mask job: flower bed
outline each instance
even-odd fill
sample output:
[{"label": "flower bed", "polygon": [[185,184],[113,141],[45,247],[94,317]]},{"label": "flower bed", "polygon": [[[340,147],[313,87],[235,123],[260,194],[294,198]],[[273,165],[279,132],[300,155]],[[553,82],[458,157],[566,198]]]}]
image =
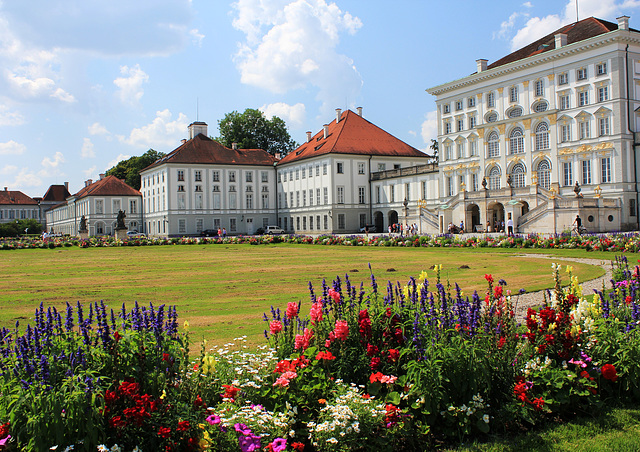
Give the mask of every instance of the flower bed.
[{"label": "flower bed", "polygon": [[[101,303],[68,305],[64,313],[40,305],[31,324],[0,330],[0,447],[4,450],[90,450],[155,451],[159,450],[278,451],[424,450],[442,442],[451,444],[493,432],[520,430],[547,420],[568,419],[578,413],[592,413],[609,403],[640,400],[640,271],[617,258],[614,288],[587,301],[570,269],[552,265],[555,288],[539,309],[529,309],[525,325],[516,323],[512,309],[518,298],[508,290],[506,281],[486,275],[487,291],[469,295],[440,279],[441,267],[436,265],[429,281],[426,271],[406,284],[388,282],[382,290],[372,274],[370,288],[352,286],[348,278],[310,289],[310,302],[291,303],[264,315],[268,345],[255,352],[247,352],[242,339],[209,351],[204,344],[197,359],[190,358],[188,321],[180,332],[175,308],[147,306],[113,311]],[[561,270],[568,272],[569,288],[561,289]]]},{"label": "flower bed", "polygon": [[257,245],[282,243],[355,246],[442,247],[503,248],[568,249],[583,249],[590,251],[635,252],[640,251],[640,233],[618,233],[616,234],[598,234],[573,237],[565,234],[553,236],[532,234],[525,236],[510,237],[506,236],[470,236],[445,234],[441,235],[421,235],[411,236],[383,235],[367,237],[359,235],[348,236],[326,235],[316,236],[290,235],[237,236],[209,238],[191,237],[156,238],[138,237],[123,241],[106,236],[94,237],[84,240],[73,237],[53,237],[44,241],[38,238],[0,239],[0,250],[47,248],[52,249],[62,247],[78,246],[82,248],[122,246],[181,245],[206,244],[246,244]]}]

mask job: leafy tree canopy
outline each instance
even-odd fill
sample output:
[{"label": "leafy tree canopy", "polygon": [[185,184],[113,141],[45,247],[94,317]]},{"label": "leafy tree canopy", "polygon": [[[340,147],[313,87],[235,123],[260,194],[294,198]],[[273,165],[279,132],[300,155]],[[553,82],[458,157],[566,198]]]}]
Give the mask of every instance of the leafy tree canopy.
[{"label": "leafy tree canopy", "polygon": [[22,220],[18,220],[7,223],[0,224],[0,237],[17,237],[23,235],[30,234],[41,234],[43,227],[37,220],[33,219],[24,219]]},{"label": "leafy tree canopy", "polygon": [[141,183],[140,171],[165,155],[166,154],[150,149],[141,156],[134,156],[126,160],[120,161],[116,166],[109,169],[106,173],[107,176],[112,175],[124,180],[129,185],[139,191]]},{"label": "leafy tree canopy", "polygon": [[220,136],[215,140],[230,148],[235,141],[240,149],[262,149],[273,155],[280,152],[282,157],[299,146],[290,136],[285,123],[281,118],[275,116],[270,120],[258,109],[246,109],[243,113],[233,112],[226,114],[224,118],[218,122]]}]

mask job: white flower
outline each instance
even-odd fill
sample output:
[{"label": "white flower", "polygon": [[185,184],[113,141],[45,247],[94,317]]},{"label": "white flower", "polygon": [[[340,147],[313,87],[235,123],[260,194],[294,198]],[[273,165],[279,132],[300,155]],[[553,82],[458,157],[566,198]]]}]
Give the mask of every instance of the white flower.
[{"label": "white flower", "polygon": [[338,443],[338,440],[334,437],[330,437],[332,438],[327,439],[327,442],[334,444]]},{"label": "white flower", "polygon": [[100,452],[107,452],[110,450],[103,444],[97,446],[97,450]]},{"label": "white flower", "polygon": [[487,414],[485,414],[482,419],[483,419],[484,422],[488,424],[490,420],[489,415]]},{"label": "white flower", "polygon": [[121,452],[121,448],[117,445],[119,444],[115,444],[115,445],[111,447],[110,451],[113,452]]}]

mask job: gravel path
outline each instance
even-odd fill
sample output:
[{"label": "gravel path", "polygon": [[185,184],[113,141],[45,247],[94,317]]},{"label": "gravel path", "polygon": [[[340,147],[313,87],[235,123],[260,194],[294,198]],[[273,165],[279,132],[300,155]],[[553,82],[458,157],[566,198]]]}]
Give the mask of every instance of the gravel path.
[{"label": "gravel path", "polygon": [[[584,295],[592,294],[594,289],[601,290],[604,282],[605,287],[609,287],[612,276],[612,272],[611,261],[596,259],[581,258],[565,259],[555,256],[532,254],[519,254],[518,257],[539,258],[547,259],[551,261],[558,261],[560,260],[599,266],[605,270],[605,274],[601,277],[581,283]],[[516,318],[521,321],[525,319],[528,307],[533,307],[540,306],[544,299],[543,294],[544,290],[528,293],[517,296],[516,307]],[[551,274],[551,265],[549,265],[549,271]]]}]

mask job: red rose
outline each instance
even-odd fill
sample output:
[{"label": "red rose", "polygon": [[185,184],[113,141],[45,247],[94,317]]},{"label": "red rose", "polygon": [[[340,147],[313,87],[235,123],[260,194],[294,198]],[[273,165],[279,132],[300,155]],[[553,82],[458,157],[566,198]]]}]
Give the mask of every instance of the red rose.
[{"label": "red rose", "polygon": [[158,436],[159,436],[164,439],[168,438],[170,436],[171,430],[170,428],[166,427],[161,427],[158,431]]},{"label": "red rose", "polygon": [[616,382],[618,378],[616,370],[614,366],[610,364],[606,364],[602,366],[601,371],[602,375],[604,378],[613,382]]}]

